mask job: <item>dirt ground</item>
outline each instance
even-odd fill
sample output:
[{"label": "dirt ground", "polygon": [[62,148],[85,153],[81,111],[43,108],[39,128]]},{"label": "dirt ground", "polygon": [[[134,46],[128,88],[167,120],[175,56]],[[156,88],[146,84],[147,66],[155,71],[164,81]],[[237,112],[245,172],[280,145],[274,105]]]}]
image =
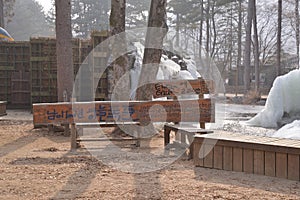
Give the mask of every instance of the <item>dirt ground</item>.
[{"label": "dirt ground", "polygon": [[[187,156],[183,156],[175,162],[164,169],[154,172],[136,174],[121,172],[106,166],[92,156],[83,148],[75,152],[70,152],[70,139],[59,133],[49,134],[47,129],[33,129],[31,117],[28,111],[21,113],[14,111],[9,111],[7,117],[0,117],[0,199],[99,199],[213,199],[300,199],[300,182],[270,177],[194,167],[193,162],[187,159]],[[161,136],[157,140],[164,140]]]}]

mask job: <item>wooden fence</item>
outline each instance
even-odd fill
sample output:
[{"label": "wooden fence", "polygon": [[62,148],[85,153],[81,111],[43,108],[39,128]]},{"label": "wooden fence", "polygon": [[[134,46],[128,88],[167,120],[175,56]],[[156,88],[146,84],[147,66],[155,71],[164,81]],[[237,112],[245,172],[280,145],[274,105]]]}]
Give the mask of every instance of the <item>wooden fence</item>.
[{"label": "wooden fence", "polygon": [[[30,41],[14,42],[0,42],[0,101],[6,101],[9,107],[31,107],[32,103],[46,103],[57,102],[57,73],[56,50],[56,42],[55,38],[50,38],[41,37],[37,38],[31,38]],[[77,74],[78,71],[83,62],[95,46],[106,39],[109,35],[107,31],[103,32],[93,32],[91,39],[87,40],[73,39],[73,54],[74,74]],[[107,77],[105,73],[102,77],[94,77],[95,81],[100,79],[97,89],[97,94],[98,100],[107,99]],[[107,61],[107,52],[102,57],[101,63]],[[96,84],[91,78],[91,84]],[[94,57],[93,68],[95,68],[94,64],[96,60]],[[80,97],[85,95],[79,93]]]}]

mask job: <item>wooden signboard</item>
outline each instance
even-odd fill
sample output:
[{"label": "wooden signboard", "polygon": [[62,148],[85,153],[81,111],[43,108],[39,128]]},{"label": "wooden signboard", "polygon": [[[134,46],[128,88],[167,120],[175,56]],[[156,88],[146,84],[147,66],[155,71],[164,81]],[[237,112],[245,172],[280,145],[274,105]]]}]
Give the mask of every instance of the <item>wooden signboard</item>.
[{"label": "wooden signboard", "polygon": [[192,94],[196,94],[200,95],[212,93],[214,92],[214,82],[210,80],[199,79],[195,80],[178,80],[170,81],[170,80],[158,82],[152,85],[153,96],[154,98],[169,97],[173,97],[181,95]]},{"label": "wooden signboard", "polygon": [[[51,124],[76,123],[105,122],[103,123],[130,122],[205,122],[214,122],[214,103],[209,99],[200,99],[198,100],[166,101],[132,101],[110,102],[107,101],[103,102],[99,101],[95,102],[73,103],[69,103],[33,104],[33,116],[34,124]],[[150,109],[150,115],[148,114]]]}]

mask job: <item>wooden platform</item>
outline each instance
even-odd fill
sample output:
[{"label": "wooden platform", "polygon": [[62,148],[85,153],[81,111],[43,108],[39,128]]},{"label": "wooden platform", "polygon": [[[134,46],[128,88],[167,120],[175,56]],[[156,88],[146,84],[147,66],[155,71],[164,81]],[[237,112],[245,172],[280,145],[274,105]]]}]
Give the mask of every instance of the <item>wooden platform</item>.
[{"label": "wooden platform", "polygon": [[241,172],[251,173],[288,179],[293,180],[300,181],[300,140],[294,140],[246,135],[238,134],[229,134],[211,133],[213,134],[199,135],[195,136],[193,149],[194,148],[193,156],[195,166],[218,169]]},{"label": "wooden platform", "polygon": [[0,116],[2,116],[7,115],[6,110],[6,108],[7,102],[3,101],[0,101]]}]

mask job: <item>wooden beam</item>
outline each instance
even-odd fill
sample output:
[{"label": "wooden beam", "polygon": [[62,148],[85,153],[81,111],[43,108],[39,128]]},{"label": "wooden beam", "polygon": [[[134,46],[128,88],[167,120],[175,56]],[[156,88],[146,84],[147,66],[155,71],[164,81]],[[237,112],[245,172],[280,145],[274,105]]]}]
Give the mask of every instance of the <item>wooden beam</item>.
[{"label": "wooden beam", "polygon": [[144,123],[151,122],[214,122],[214,103],[209,99],[200,99],[198,100],[163,101],[125,101],[117,102],[101,101],[78,103],[80,102],[72,103],[69,102],[57,103],[33,104],[33,118],[34,124],[49,124],[80,123],[103,122],[107,123],[136,122]]}]

